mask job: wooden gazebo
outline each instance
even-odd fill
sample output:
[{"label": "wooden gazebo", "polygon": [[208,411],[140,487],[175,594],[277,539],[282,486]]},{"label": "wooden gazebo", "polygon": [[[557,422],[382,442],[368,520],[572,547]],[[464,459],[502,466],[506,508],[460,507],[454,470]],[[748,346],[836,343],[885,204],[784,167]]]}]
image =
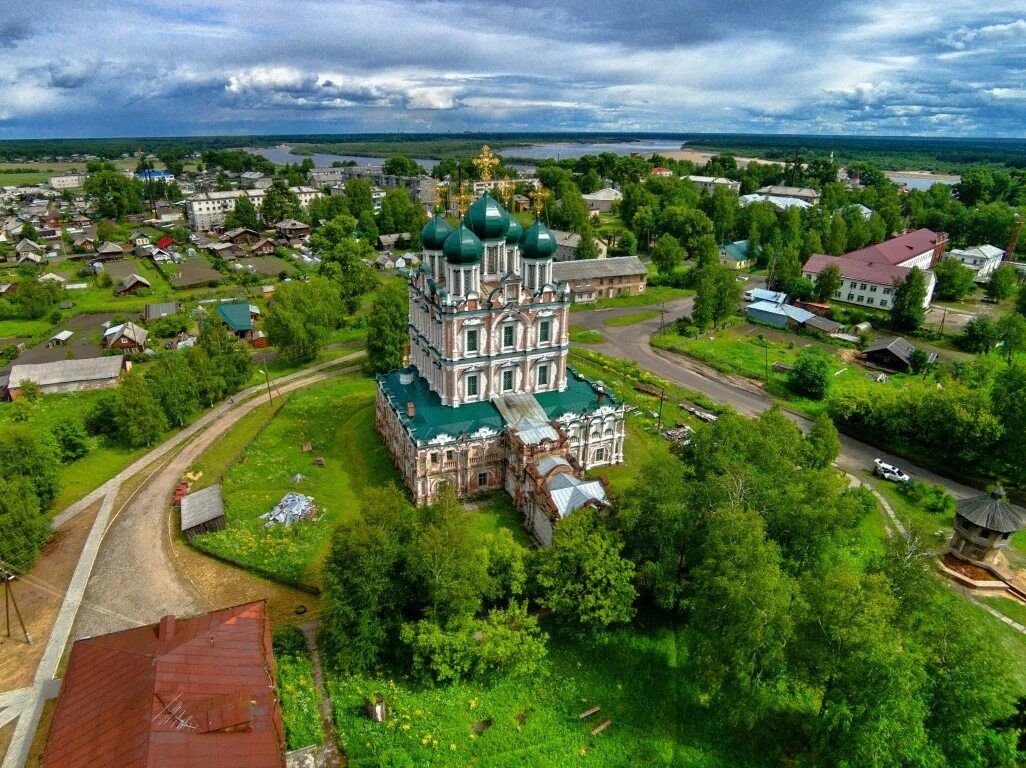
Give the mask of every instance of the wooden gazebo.
[{"label": "wooden gazebo", "polygon": [[964,560],[982,562],[993,562],[1000,550],[1008,546],[1011,536],[1026,527],[1026,511],[1009,503],[1004,490],[999,487],[986,494],[959,500],[956,505],[954,533],[950,543],[950,552]]}]

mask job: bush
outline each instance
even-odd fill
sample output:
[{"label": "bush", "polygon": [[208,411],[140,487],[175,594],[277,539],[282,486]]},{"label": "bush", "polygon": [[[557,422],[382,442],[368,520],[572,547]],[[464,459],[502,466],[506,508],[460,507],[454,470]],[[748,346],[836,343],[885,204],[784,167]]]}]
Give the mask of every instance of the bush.
[{"label": "bush", "polygon": [[60,452],[62,462],[66,463],[82,457],[90,450],[89,439],[83,425],[76,421],[66,420],[57,423],[51,430]]},{"label": "bush", "polygon": [[306,639],[301,629],[296,624],[288,624],[279,627],[273,631],[272,636],[273,651],[276,657],[285,656],[306,656],[308,651]]},{"label": "bush", "polygon": [[162,318],[153,323],[149,330],[158,338],[172,338],[187,330],[189,323],[187,318],[182,313],[177,313]]},{"label": "bush", "polygon": [[954,514],[956,505],[954,497],[949,494],[943,486],[930,484],[916,480],[898,484],[898,491],[910,501],[929,512],[940,515]]},{"label": "bush", "polygon": [[427,619],[403,626],[399,637],[411,648],[415,670],[426,678],[438,682],[455,682],[465,678],[479,679],[500,676],[526,676],[537,672],[546,653],[546,635],[539,629],[536,617],[527,614],[526,603],[521,605],[514,604],[507,610],[492,610],[482,619],[461,619],[444,628]]},{"label": "bush", "polygon": [[824,398],[829,390],[831,374],[829,361],[826,356],[819,348],[810,346],[801,351],[795,361],[788,375],[788,386],[798,394],[817,400]]},{"label": "bush", "polygon": [[94,404],[86,416],[85,421],[85,426],[88,432],[93,435],[112,437],[116,435],[118,430],[117,414],[119,407],[119,397],[114,391],[102,395]]}]

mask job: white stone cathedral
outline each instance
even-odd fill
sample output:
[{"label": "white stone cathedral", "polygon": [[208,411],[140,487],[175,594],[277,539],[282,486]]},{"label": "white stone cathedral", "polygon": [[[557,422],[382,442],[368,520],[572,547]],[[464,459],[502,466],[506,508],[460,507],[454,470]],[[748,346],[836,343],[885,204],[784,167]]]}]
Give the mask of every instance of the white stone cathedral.
[{"label": "white stone cathedral", "polygon": [[603,483],[582,477],[588,468],[622,462],[625,409],[598,384],[567,368],[570,289],[552,280],[552,257],[558,243],[539,219],[527,231],[487,192],[472,204],[456,230],[438,214],[422,229],[423,263],[409,281],[409,366],[378,377],[377,425],[416,503],[430,503],[444,486],[451,486],[460,497],[505,488],[525,516],[525,527],[540,544],[549,544],[555,523],[581,506],[607,504]]}]

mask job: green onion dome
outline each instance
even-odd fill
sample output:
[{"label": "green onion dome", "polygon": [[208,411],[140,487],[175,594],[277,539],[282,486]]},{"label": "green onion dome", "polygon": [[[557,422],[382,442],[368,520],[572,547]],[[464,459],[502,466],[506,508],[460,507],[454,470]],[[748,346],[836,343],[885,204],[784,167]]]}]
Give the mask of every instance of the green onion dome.
[{"label": "green onion dome", "polygon": [[421,229],[421,239],[424,248],[428,250],[441,250],[446,239],[453,231],[452,227],[444,218],[440,213],[436,213],[434,217]]},{"label": "green onion dome", "polygon": [[483,240],[494,240],[504,237],[509,225],[511,215],[486,191],[481,197],[470,206],[464,220],[476,236]]},{"label": "green onion dome", "polygon": [[507,243],[515,243],[519,241],[522,236],[524,231],[522,227],[514,216],[510,215],[510,223],[505,236]]},{"label": "green onion dome", "polygon": [[555,236],[541,223],[540,218],[520,237],[519,247],[521,256],[528,259],[551,259],[558,246]]},{"label": "green onion dome", "polygon": [[483,253],[483,245],[477,235],[461,223],[459,228],[450,233],[443,243],[443,253],[447,262],[453,264],[463,264],[467,265],[479,262]]}]

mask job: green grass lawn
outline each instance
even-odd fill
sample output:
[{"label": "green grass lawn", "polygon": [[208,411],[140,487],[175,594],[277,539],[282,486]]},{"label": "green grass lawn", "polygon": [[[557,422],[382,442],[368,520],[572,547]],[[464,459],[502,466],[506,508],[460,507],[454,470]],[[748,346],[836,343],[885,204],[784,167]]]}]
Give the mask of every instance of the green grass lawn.
[{"label": "green grass lawn", "polygon": [[[375,380],[352,375],[317,384],[291,394],[286,403],[269,422],[249,416],[232,429],[194,467],[215,478],[223,475],[227,525],[225,530],[196,537],[193,542],[199,549],[215,554],[265,576],[285,583],[318,586],[321,566],[329,550],[331,534],[337,524],[357,513],[364,489],[391,483],[404,487],[374,423]],[[265,528],[259,515],[266,513],[290,490],[313,496],[319,508],[319,519],[288,527]],[[485,533],[504,526],[519,531],[519,518],[505,494],[497,494],[491,499],[477,502],[480,529]],[[325,458],[325,468],[313,466],[315,457]],[[298,473],[306,477],[296,485],[290,479]],[[312,452],[303,453],[302,443],[311,442]]]},{"label": "green grass lawn", "polygon": [[601,344],[605,342],[604,336],[597,331],[585,328],[571,326],[569,333],[570,342],[581,344]]},{"label": "green grass lawn", "polygon": [[[791,366],[805,346],[816,345],[828,353],[833,375],[831,390],[865,379],[869,372],[858,364],[844,359],[843,355],[850,352],[810,338],[740,322],[729,327],[711,331],[698,337],[685,337],[668,330],[653,337],[652,343],[655,347],[691,356],[724,373],[764,381],[769,377],[766,387],[769,393],[788,403],[792,407],[809,415],[814,415],[823,409],[825,403],[796,395],[787,387],[787,373],[774,372],[772,367],[776,361]],[[902,374],[888,375],[888,381],[879,386],[901,386],[908,377]]]},{"label": "green grass lawn", "polygon": [[660,316],[659,310],[648,310],[610,318],[603,321],[603,324],[612,327],[620,327],[633,325]]},{"label": "green grass lawn", "polygon": [[46,317],[34,320],[22,319],[16,319],[0,320],[0,339],[13,338],[21,338],[36,339],[45,336],[51,327],[50,321]]},{"label": "green grass lawn", "polygon": [[305,656],[282,655],[276,656],[277,686],[286,741],[289,751],[323,743],[325,735],[319,709],[320,695],[314,683],[311,662]]},{"label": "green grass lawn", "polygon": [[1023,625],[1026,625],[1026,606],[1010,598],[997,596],[978,598],[983,602],[989,605],[1010,618]]},{"label": "green grass lawn", "polygon": [[611,298],[601,298],[590,304],[574,303],[571,308],[572,311],[587,311],[596,309],[652,306],[693,295],[694,291],[690,289],[680,289],[663,286],[651,286],[646,289],[645,293]]},{"label": "green grass lawn", "polygon": [[[546,670],[529,680],[508,679],[494,684],[466,683],[442,687],[421,687],[404,678],[350,676],[329,680],[340,740],[352,767],[377,768],[381,756],[393,752],[407,753],[415,765],[446,766],[533,766],[593,765],[605,768],[645,766],[754,766],[779,764],[777,756],[746,748],[725,735],[717,715],[701,705],[693,678],[702,673],[688,666],[686,633],[660,620],[643,617],[629,627],[580,637],[553,631]],[[385,723],[372,723],[363,712],[363,702],[379,691],[392,711]],[[594,737],[590,731],[605,720],[612,720],[610,727]],[[578,715],[597,705],[601,711],[584,720]]]},{"label": "green grass lawn", "polygon": [[[57,513],[108,480],[150,449],[145,448],[133,449],[99,438],[91,438],[92,446],[87,454],[77,460],[60,465],[58,472],[61,491],[49,509]],[[82,422],[97,400],[105,394],[105,389],[71,393],[46,395],[32,404],[29,418],[25,423],[34,431],[49,431],[58,423],[66,420]],[[14,412],[8,405],[0,405],[0,427],[13,423],[12,416]]]}]

